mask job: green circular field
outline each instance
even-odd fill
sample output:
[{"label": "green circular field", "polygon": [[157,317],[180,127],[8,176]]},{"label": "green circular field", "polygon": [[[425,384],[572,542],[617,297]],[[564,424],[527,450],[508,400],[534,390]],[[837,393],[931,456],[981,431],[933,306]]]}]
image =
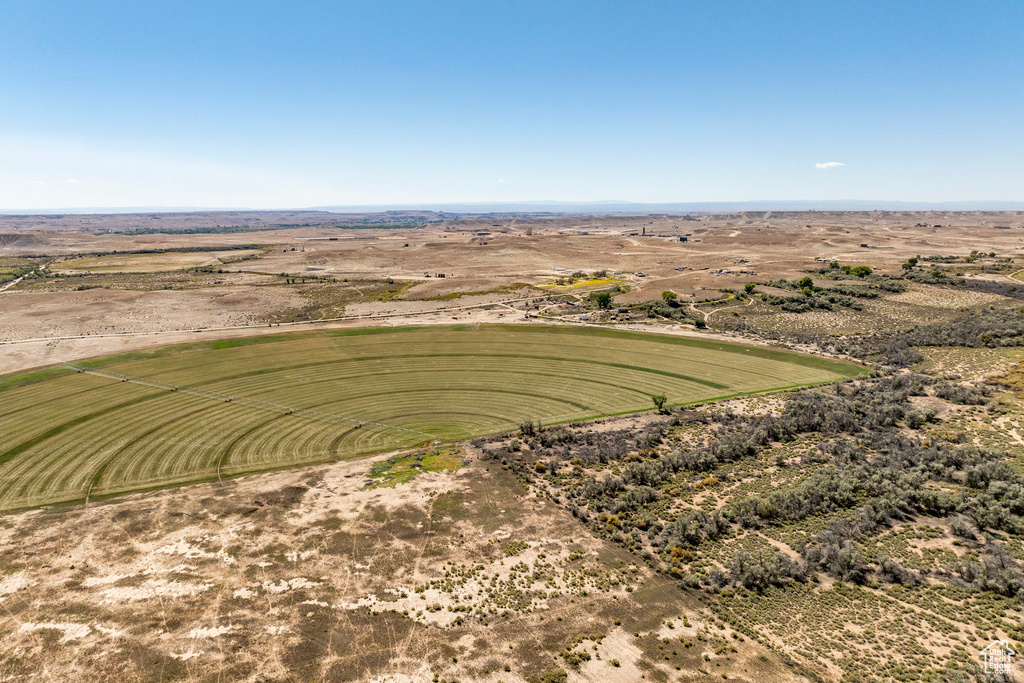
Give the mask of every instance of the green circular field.
[{"label": "green circular field", "polygon": [[666,394],[671,405],[828,381],[862,372],[859,367],[775,350],[680,338],[550,326],[482,326],[369,329],[274,335],[168,347],[0,379],[0,509],[37,505],[294,465],[326,461],[509,430],[527,419],[551,423],[652,408],[651,394]]}]

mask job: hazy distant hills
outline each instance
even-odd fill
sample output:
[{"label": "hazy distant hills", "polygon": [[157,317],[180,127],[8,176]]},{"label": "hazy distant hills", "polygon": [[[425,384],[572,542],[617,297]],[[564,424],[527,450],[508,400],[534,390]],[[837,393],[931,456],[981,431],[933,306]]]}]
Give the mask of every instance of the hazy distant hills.
[{"label": "hazy distant hills", "polygon": [[489,202],[415,203],[380,205],[330,205],[297,209],[257,210],[233,207],[80,207],[49,209],[0,210],[0,214],[14,215],[194,213],[226,212],[237,213],[259,212],[266,214],[319,212],[359,214],[434,212],[444,214],[578,214],[597,215],[620,214],[625,215],[707,213],[734,213],[744,211],[867,211],[877,210],[900,211],[1024,211],[1024,201],[979,200],[975,201],[927,202],[888,200],[763,200],[738,201],[645,203],[621,201],[577,202],[552,200],[527,202]]},{"label": "hazy distant hills", "polygon": [[750,201],[643,203],[620,201],[582,202],[550,201],[494,203],[455,203],[310,207],[314,209],[333,212],[376,212],[392,210],[420,210],[450,213],[497,213],[520,212],[543,213],[621,214],[676,213],[732,213],[742,211],[862,211],[881,210],[904,211],[1024,211],[1024,201],[958,201],[937,203],[887,200],[752,200]]}]

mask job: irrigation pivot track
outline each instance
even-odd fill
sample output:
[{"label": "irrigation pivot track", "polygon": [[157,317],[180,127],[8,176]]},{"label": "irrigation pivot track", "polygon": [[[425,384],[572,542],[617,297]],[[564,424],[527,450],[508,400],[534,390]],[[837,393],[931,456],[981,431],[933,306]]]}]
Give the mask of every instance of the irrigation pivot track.
[{"label": "irrigation pivot track", "polygon": [[296,465],[333,461],[513,430],[523,421],[539,419],[548,424],[651,409],[652,394],[665,394],[670,406],[826,382],[864,372],[859,366],[776,350],[716,342],[587,328],[511,325],[332,330],[271,335],[167,346],[0,378],[0,510],[62,502]]}]

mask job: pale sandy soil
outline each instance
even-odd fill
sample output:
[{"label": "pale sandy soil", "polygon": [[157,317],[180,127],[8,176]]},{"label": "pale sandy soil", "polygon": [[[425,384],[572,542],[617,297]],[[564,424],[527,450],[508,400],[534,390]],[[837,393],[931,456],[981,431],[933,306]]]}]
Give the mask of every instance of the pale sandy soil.
[{"label": "pale sandy soil", "polygon": [[935,288],[925,288],[921,286],[910,287],[906,292],[891,295],[888,300],[895,304],[902,304],[906,303],[943,309],[957,309],[989,304],[1002,301],[1003,297],[997,295],[971,291],[963,291]]},{"label": "pale sandy soil", "polygon": [[303,304],[301,297],[284,288],[224,286],[210,289],[130,291],[110,289],[92,289],[84,291],[48,292],[26,292],[13,290],[0,297],[0,341],[19,339],[86,334],[102,334],[132,332],[149,332],[247,324],[260,314]]},{"label": "pale sandy soil", "polygon": [[[706,629],[707,611],[695,598],[637,566],[629,553],[592,538],[568,513],[523,488],[495,462],[471,459],[467,467],[455,472],[426,473],[396,488],[367,488],[368,462],[342,463],[122,497],[112,501],[8,514],[0,517],[0,657],[18,659],[18,667],[5,671],[5,681],[35,681],[43,672],[52,679],[142,681],[218,678],[238,681],[307,680],[432,680],[434,672],[464,680],[520,682],[553,665],[577,633],[603,633],[604,641],[581,643],[595,657],[569,676],[572,681],[627,681],[654,669],[675,676],[677,672],[638,646],[630,632],[658,630],[667,620]],[[797,680],[772,653],[752,643],[737,654],[713,657],[716,669],[736,680]],[[702,662],[693,652],[693,670]]]}]

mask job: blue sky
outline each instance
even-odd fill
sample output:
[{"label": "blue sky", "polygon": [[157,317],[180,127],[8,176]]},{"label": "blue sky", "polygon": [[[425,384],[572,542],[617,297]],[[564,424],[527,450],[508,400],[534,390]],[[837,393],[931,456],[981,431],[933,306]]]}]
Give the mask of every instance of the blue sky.
[{"label": "blue sky", "polygon": [[292,207],[321,205],[545,200],[716,201],[775,199],[1024,200],[1024,4],[1020,0],[959,2],[938,0],[622,2],[442,2],[101,1],[4,0],[0,5],[0,209],[145,206]]}]

